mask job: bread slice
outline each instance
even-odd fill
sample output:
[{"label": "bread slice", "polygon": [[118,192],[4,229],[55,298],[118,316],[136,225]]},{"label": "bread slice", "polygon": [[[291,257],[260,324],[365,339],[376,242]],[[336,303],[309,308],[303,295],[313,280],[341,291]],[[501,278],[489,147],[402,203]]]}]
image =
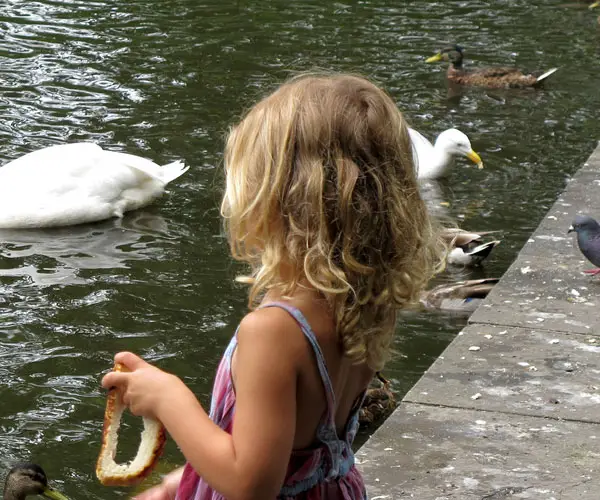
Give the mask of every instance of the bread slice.
[{"label": "bread slice", "polygon": [[[129,486],[137,484],[151,473],[163,451],[166,441],[166,431],[161,422],[149,418],[143,417],[144,428],[141,434],[141,441],[136,456],[130,463],[124,464],[115,463],[118,441],[118,432],[125,407],[117,390],[114,388],[109,391],[104,417],[104,422],[101,448],[96,467],[96,475],[102,484],[108,486]],[[114,367],[114,371],[129,371],[124,365],[117,363]]]}]

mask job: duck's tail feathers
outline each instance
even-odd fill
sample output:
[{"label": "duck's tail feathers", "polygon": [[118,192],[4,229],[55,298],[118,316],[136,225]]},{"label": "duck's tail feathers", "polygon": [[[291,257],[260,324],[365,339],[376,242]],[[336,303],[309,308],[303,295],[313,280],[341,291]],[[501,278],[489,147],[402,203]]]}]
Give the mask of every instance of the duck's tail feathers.
[{"label": "duck's tail feathers", "polygon": [[499,282],[499,278],[484,278],[479,280],[469,280],[465,282],[462,292],[463,292],[463,298],[467,299],[480,298],[485,298],[494,286],[496,284]]},{"label": "duck's tail feathers", "polygon": [[189,166],[186,166],[184,162],[180,160],[167,164],[161,167],[162,179],[165,185],[184,174],[188,169],[189,171]]},{"label": "duck's tail feathers", "polygon": [[500,244],[500,240],[496,240],[488,242],[479,245],[466,253],[475,260],[479,263],[489,256],[492,250],[496,245]]},{"label": "duck's tail feathers", "polygon": [[535,86],[539,85],[552,75],[559,69],[557,67],[549,70],[544,73],[538,77],[535,83]]}]

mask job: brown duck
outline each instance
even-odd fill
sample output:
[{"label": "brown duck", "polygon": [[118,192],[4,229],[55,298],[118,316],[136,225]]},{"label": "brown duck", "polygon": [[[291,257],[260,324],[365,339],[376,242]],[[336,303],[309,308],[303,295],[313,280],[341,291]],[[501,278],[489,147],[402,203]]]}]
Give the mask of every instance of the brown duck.
[{"label": "brown duck", "polygon": [[438,285],[430,290],[422,292],[420,300],[423,305],[428,309],[432,309],[445,311],[462,314],[470,314],[481,304],[493,287],[500,280],[497,278],[485,278]]},{"label": "brown duck", "polygon": [[429,63],[447,60],[450,64],[448,68],[447,75],[448,80],[457,84],[493,88],[515,88],[538,87],[551,75],[559,68],[553,68],[539,76],[523,73],[518,69],[510,67],[496,67],[468,70],[463,67],[463,49],[458,44],[450,47],[445,48],[438,53],[430,57],[425,61]]},{"label": "brown duck", "polygon": [[499,231],[472,232],[457,228],[445,228],[440,235],[445,240],[449,247],[449,252],[447,256],[447,263],[451,265],[462,266],[477,266],[481,265],[482,261],[487,258],[495,246],[501,243],[498,239],[485,242],[483,238]]},{"label": "brown duck", "polygon": [[52,500],[68,500],[68,498],[52,488],[48,486],[48,480],[44,471],[39,465],[31,463],[22,463],[14,466],[8,473],[5,480],[5,486],[3,496],[3,500],[25,500],[27,497],[39,495]]},{"label": "brown duck", "polygon": [[374,379],[376,386],[369,387],[366,392],[363,402],[359,411],[359,421],[360,425],[367,426],[380,421],[386,418],[392,413],[396,406],[396,401],[393,393],[390,387],[390,381],[383,377],[380,372],[376,372]]}]

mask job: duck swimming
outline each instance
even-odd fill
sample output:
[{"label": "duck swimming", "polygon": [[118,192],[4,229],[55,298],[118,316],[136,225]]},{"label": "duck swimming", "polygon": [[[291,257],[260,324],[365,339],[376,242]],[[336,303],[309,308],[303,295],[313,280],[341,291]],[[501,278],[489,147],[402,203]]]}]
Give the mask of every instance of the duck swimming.
[{"label": "duck swimming", "polygon": [[418,179],[433,179],[441,177],[447,174],[448,169],[452,164],[455,157],[462,156],[467,158],[477,165],[479,169],[483,168],[483,163],[480,157],[472,148],[468,137],[462,132],[456,129],[448,129],[439,134],[434,145],[419,132],[409,127],[409,133],[413,148],[413,157]]},{"label": "duck swimming", "polygon": [[472,313],[483,301],[493,287],[500,280],[497,278],[487,278],[483,279],[470,280],[447,284],[442,284],[422,293],[421,296],[421,302],[426,308],[461,313]]},{"label": "duck swimming", "polygon": [[98,221],[115,217],[122,217],[124,213],[148,205],[162,194],[166,185],[188,170],[182,161],[177,161],[161,166],[147,159],[129,154],[104,150],[96,144],[84,142],[52,146],[29,153],[8,163],[0,168],[0,228],[35,228],[67,226]]},{"label": "duck swimming", "polygon": [[538,87],[559,68],[553,68],[539,76],[531,74],[525,74],[516,68],[510,67],[495,67],[475,69],[470,70],[463,67],[463,49],[459,44],[444,48],[436,54],[426,59],[426,63],[431,63],[441,61],[448,61],[450,64],[447,71],[447,77],[449,81],[463,85],[479,86],[491,88],[515,88]]},{"label": "duck swimming", "polygon": [[445,228],[441,235],[450,247],[450,251],[447,257],[447,264],[463,266],[477,266],[481,264],[483,260],[487,258],[495,246],[500,244],[500,240],[493,240],[484,242],[483,238],[488,235],[496,231],[478,232],[472,232],[463,230],[459,228]]},{"label": "duck swimming", "polygon": [[23,500],[28,497],[38,495],[55,500],[70,500],[57,491],[49,487],[47,477],[44,471],[39,465],[30,463],[18,464],[11,469],[6,477],[3,498],[5,500]]}]

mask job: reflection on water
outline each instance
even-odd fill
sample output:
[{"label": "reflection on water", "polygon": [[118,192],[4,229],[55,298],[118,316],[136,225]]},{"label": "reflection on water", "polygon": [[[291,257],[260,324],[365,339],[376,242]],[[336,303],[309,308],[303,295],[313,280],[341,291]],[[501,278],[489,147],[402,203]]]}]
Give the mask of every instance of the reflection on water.
[{"label": "reflection on water", "polygon": [[157,258],[160,251],[157,247],[157,239],[168,238],[168,228],[166,220],[160,215],[138,211],[127,215],[122,219],[115,219],[91,225],[83,225],[66,228],[16,230],[0,229],[0,276],[13,277],[25,277],[20,286],[28,284],[38,286],[65,285],[83,284],[90,281],[79,276],[79,269],[113,269],[130,267],[130,261]]},{"label": "reflection on water", "polygon": [[[503,230],[503,240],[481,270],[450,269],[438,281],[501,275],[569,177],[589,154],[600,131],[596,15],[541,0],[490,3],[479,0],[441,2],[373,0],[343,4],[313,0],[255,2],[114,0],[4,0],[0,14],[0,164],[47,145],[83,140],[96,141],[104,147],[152,158],[160,164],[179,157],[192,167],[161,200],[142,212],[97,224],[47,231],[1,231],[0,239],[0,477],[17,459],[41,462],[49,474],[73,498],[104,499],[128,495],[126,491],[100,487],[93,474],[104,410],[104,396],[98,381],[117,350],[130,349],[181,375],[206,404],[219,357],[245,310],[245,289],[232,281],[239,268],[230,261],[218,218],[223,140],[229,125],[253,102],[294,71],[318,68],[361,72],[385,86],[413,127],[431,139],[452,126],[465,132],[486,165],[481,171],[459,158],[447,178],[423,188],[435,211],[469,230]],[[394,359],[385,369],[400,394],[413,384],[465,321],[450,315],[409,310],[399,320]],[[509,91],[475,88],[449,89],[444,78],[446,67],[425,64],[425,59],[439,48],[458,41],[474,66],[516,65],[526,71],[560,68],[541,91]],[[182,458],[171,442],[164,459],[175,464]]]}]

